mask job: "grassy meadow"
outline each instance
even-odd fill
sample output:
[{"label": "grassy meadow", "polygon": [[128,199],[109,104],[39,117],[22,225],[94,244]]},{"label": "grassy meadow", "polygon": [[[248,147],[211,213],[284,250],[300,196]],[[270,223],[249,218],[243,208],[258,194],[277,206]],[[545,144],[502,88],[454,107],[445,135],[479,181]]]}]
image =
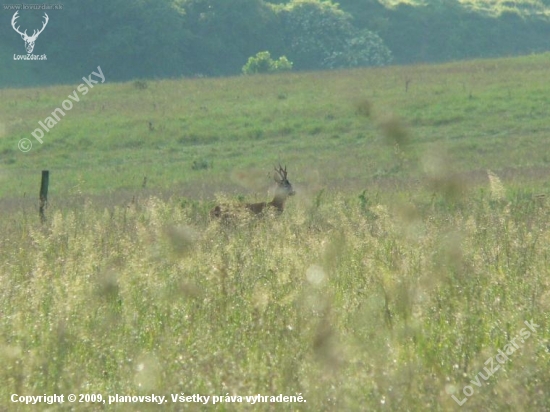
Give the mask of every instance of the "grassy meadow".
[{"label": "grassy meadow", "polygon": [[[123,83],[95,85],[38,144],[29,134],[79,85],[0,91],[0,401],[0,410],[91,410],[138,411],[159,410],[420,411],[550,411],[550,138],[550,54],[525,57],[435,65],[215,79],[204,78]],[[277,163],[286,164],[297,195],[289,199],[283,215],[245,216],[229,222],[212,221],[207,213],[214,204],[270,200],[271,172]],[[107,402],[27,406],[9,401],[12,395],[101,394]],[[37,211],[40,170],[51,170],[47,221],[41,225]],[[166,395],[167,403],[108,404],[108,395]],[[302,395],[307,403],[246,403],[245,395]],[[171,394],[219,396],[223,401],[214,405],[172,402]],[[16,149],[21,138],[30,138],[34,147],[26,154]],[[242,403],[226,401],[226,396],[243,396]],[[524,322],[531,321],[539,327],[530,330]]]}]

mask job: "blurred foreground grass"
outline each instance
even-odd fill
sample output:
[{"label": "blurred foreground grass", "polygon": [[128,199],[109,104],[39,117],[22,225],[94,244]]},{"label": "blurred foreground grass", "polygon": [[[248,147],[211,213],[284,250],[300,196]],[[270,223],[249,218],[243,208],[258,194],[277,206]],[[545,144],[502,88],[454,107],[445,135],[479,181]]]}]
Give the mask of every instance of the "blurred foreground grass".
[{"label": "blurred foreground grass", "polygon": [[[61,393],[116,395],[197,393],[203,395],[303,395],[307,404],[219,404],[212,410],[395,411],[446,411],[459,409],[451,394],[463,400],[463,386],[473,386],[474,393],[460,409],[464,411],[550,411],[550,211],[542,198],[506,193],[497,175],[490,173],[491,187],[462,197],[438,188],[431,199],[427,193],[403,192],[392,201],[381,193],[339,194],[319,193],[309,199],[297,195],[281,216],[241,220],[228,225],[207,220],[209,204],[187,199],[142,198],[126,206],[104,207],[88,202],[82,207],[50,208],[48,222],[43,226],[23,211],[1,216],[0,248],[0,410],[45,410],[45,405],[23,407],[9,402],[11,394],[35,395]],[[470,383],[494,355],[520,333],[527,319],[540,325],[499,370],[479,387]],[[78,405],[76,410],[158,410],[155,404]],[[198,404],[171,404],[165,410],[204,410]],[[67,410],[64,404],[47,410]]]}]

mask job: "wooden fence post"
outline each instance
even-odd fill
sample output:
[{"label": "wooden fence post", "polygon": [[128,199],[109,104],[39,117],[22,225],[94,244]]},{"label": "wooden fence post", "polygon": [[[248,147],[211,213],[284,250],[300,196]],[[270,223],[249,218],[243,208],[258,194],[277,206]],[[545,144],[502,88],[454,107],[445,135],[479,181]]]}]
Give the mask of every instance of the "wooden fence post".
[{"label": "wooden fence post", "polygon": [[45,213],[45,209],[47,206],[47,199],[49,180],[49,170],[43,170],[42,173],[40,192],[40,196],[39,213],[42,224],[46,221]]}]

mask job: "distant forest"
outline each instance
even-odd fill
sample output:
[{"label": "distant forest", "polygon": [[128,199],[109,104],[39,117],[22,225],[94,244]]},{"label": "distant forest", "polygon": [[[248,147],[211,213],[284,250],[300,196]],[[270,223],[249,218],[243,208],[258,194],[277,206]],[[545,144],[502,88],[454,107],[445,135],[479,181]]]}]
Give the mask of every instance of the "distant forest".
[{"label": "distant forest", "polygon": [[[63,10],[47,10],[49,17],[48,27],[38,36],[33,54],[47,54],[47,61],[14,61],[14,54],[26,54],[24,43],[10,25],[15,10],[2,6],[0,32],[0,88],[77,82],[100,65],[108,81],[166,78],[239,75],[249,58],[263,51],[268,51],[274,59],[284,56],[293,63],[293,70],[324,70],[353,67],[436,62],[483,57],[509,56],[550,50],[550,1],[535,0],[501,1],[478,1],[436,0],[420,2],[389,2],[380,0],[341,0],[337,3],[327,0],[101,0],[84,2],[80,0],[60,0]],[[43,11],[21,9],[17,23],[30,34],[42,25]]]}]

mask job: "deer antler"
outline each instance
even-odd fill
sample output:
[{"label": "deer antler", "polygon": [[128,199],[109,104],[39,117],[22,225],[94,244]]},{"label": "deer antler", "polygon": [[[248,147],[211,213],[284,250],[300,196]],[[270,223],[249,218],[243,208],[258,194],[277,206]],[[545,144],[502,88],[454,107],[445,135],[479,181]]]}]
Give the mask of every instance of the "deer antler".
[{"label": "deer antler", "polygon": [[16,11],[12,18],[12,19],[11,23],[13,28],[16,32],[22,36],[27,36],[26,31],[26,29],[24,33],[23,34],[20,30],[19,32],[19,26],[17,27],[15,27],[16,21],[18,17],[19,19],[18,12],[19,11]]},{"label": "deer antler", "polygon": [[280,181],[284,181],[287,177],[286,164],[284,170],[279,163],[279,168],[275,167],[275,171],[280,177],[275,176],[275,180],[278,182]]}]

